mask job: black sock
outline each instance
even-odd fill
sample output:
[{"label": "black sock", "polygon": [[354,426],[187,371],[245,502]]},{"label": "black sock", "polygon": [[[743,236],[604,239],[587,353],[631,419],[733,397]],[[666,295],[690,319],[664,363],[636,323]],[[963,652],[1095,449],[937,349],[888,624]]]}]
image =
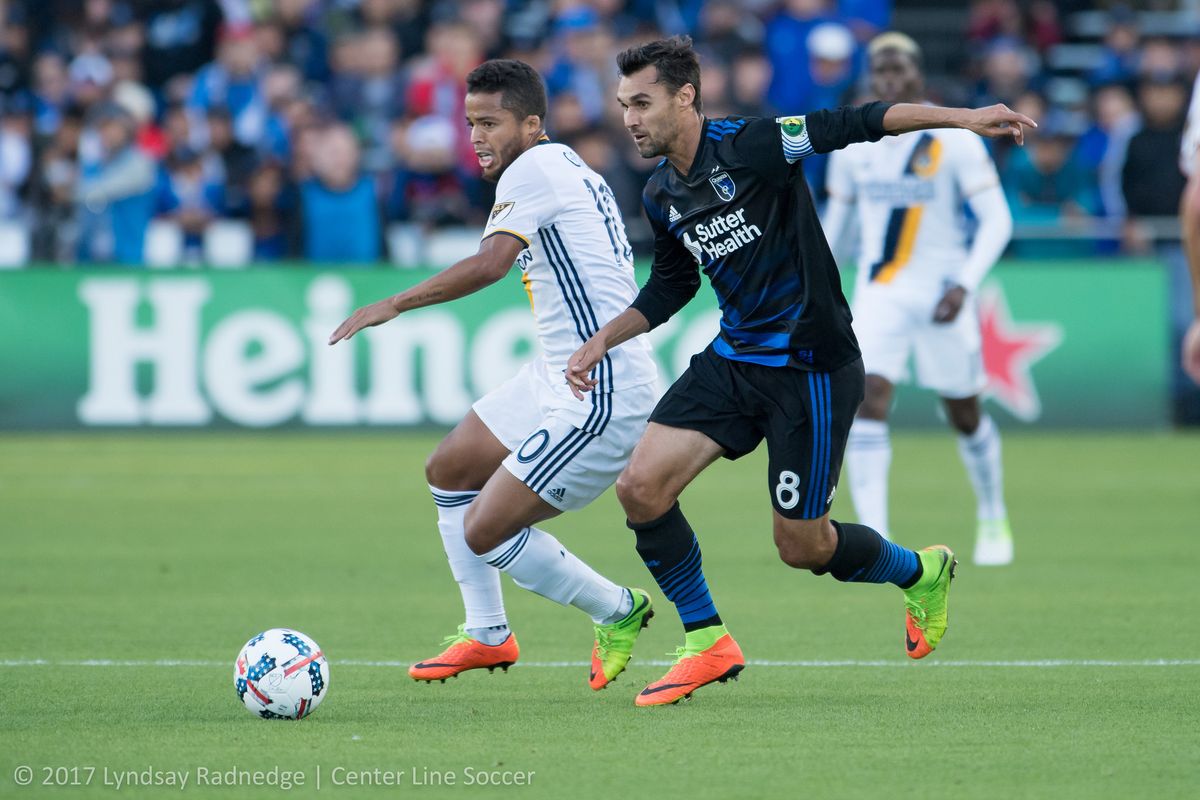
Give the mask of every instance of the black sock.
[{"label": "black sock", "polygon": [[923,574],[921,563],[916,553],[886,540],[873,529],[862,525],[831,521],[837,533],[837,545],[831,560],[815,574],[829,573],[837,580],[845,582],[893,583],[905,589],[911,587]]},{"label": "black sock", "polygon": [[658,519],[645,523],[626,523],[636,533],[636,549],[666,597],[675,605],[686,632],[722,624],[710,595],[702,569],[701,553],[695,534],[676,503],[668,512]]}]

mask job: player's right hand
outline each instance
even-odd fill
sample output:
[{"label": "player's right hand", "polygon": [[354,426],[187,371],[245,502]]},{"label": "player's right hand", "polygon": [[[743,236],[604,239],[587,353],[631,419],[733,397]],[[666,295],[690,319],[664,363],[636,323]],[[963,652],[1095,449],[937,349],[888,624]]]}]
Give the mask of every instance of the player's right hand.
[{"label": "player's right hand", "polygon": [[359,308],[348,318],[342,322],[329,338],[328,344],[332,345],[340,341],[349,339],[361,329],[381,324],[395,318],[399,313],[394,306],[390,297],[369,305]]},{"label": "player's right hand", "polygon": [[1200,317],[1191,323],[1184,337],[1182,345],[1182,366],[1185,372],[1195,384],[1200,385]]},{"label": "player's right hand", "polygon": [[590,377],[590,373],[603,358],[607,352],[606,346],[594,336],[586,342],[568,360],[565,375],[566,380],[574,396],[579,400],[583,400],[585,392],[592,391],[597,384],[597,380]]},{"label": "player's right hand", "polygon": [[1024,127],[1037,128],[1037,123],[1029,117],[1015,112],[1002,103],[970,111],[969,116],[964,126],[979,135],[989,138],[1012,138],[1017,145],[1024,145]]}]

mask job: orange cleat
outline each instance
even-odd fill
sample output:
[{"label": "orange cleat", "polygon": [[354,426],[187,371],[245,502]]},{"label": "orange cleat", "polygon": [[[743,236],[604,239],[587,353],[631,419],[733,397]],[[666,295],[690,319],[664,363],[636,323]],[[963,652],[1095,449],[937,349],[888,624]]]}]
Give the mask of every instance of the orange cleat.
[{"label": "orange cleat", "polygon": [[491,672],[498,667],[505,671],[519,659],[519,648],[515,635],[510,634],[502,644],[493,646],[486,645],[466,635],[465,626],[460,626],[457,633],[445,639],[442,645],[448,645],[444,651],[431,659],[413,664],[409,669],[409,674],[414,680],[430,682],[435,681],[445,682],[447,678],[455,677],[462,672],[474,669],[486,669]]},{"label": "orange cleat", "polygon": [[707,649],[690,653],[685,646],[676,651],[677,661],[662,679],[647,686],[635,699],[636,706],[649,706],[671,704],[690,697],[695,690],[714,681],[723,683],[738,676],[745,666],[745,660],[740,647],[727,632]]}]

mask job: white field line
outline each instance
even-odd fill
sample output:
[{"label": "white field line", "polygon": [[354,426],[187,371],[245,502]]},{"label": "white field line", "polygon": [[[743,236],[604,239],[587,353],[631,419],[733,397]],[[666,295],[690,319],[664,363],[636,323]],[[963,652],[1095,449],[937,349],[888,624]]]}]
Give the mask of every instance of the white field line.
[{"label": "white field line", "polygon": [[[911,661],[889,660],[764,660],[748,659],[747,666],[778,668],[897,668],[919,667],[994,668],[1050,668],[1073,667],[1104,668],[1193,667],[1200,666],[1200,659],[1097,660],[1089,659],[991,660],[938,660],[922,661],[919,666]],[[106,659],[67,660],[49,659],[1,659],[0,666],[8,668],[49,666],[64,667],[231,667],[233,662],[206,660],[128,660]],[[407,668],[411,662],[401,661],[335,660],[332,664],[339,667],[364,667]],[[544,661],[540,662],[520,662],[514,667],[535,668],[587,668],[591,662],[579,661]],[[667,660],[638,660],[635,664],[653,666],[669,666],[675,662]]]}]

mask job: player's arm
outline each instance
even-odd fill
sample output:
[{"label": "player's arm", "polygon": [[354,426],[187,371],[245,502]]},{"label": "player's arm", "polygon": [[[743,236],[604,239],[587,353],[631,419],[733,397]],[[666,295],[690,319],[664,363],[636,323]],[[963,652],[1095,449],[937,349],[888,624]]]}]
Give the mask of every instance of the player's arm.
[{"label": "player's arm", "polygon": [[887,134],[901,134],[918,130],[941,128],[961,128],[989,138],[1011,138],[1019,145],[1023,145],[1024,126],[1037,127],[1036,122],[1026,116],[1013,111],[1002,103],[979,109],[949,108],[920,104],[899,103],[889,107],[881,120]]},{"label": "player's arm", "polygon": [[496,232],[483,240],[477,253],[462,260],[434,276],[405,291],[358,309],[337,328],[330,337],[329,344],[349,339],[360,330],[386,322],[407,311],[457,299],[478,291],[500,280],[509,270],[527,243],[515,235]]},{"label": "player's arm", "polygon": [[951,143],[953,151],[950,163],[958,187],[979,223],[965,261],[954,284],[948,285],[934,310],[932,320],[936,323],[949,323],[956,319],[968,294],[976,292],[988,272],[1000,258],[1011,239],[1013,228],[1013,219],[994,164],[981,140],[974,137],[964,137]]},{"label": "player's arm", "polygon": [[831,249],[840,262],[841,250],[840,244],[855,204],[855,188],[845,153],[834,152],[830,158],[826,186],[829,197],[821,219],[824,232]]},{"label": "player's arm", "polygon": [[1189,327],[1182,344],[1182,365],[1184,370],[1195,383],[1200,384],[1200,149],[1193,156],[1194,160],[1192,170],[1182,198],[1180,214],[1184,247],[1188,263],[1193,293],[1193,300],[1196,317]]},{"label": "player's arm", "polygon": [[647,212],[655,237],[655,252],[650,277],[629,308],[607,323],[568,359],[566,379],[574,395],[579,399],[596,386],[596,380],[590,377],[591,372],[609,350],[662,324],[681,309],[695,296],[700,284],[697,262],[656,217],[654,211],[648,208]]}]

